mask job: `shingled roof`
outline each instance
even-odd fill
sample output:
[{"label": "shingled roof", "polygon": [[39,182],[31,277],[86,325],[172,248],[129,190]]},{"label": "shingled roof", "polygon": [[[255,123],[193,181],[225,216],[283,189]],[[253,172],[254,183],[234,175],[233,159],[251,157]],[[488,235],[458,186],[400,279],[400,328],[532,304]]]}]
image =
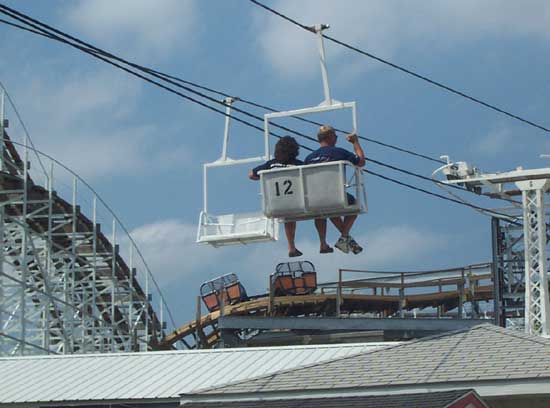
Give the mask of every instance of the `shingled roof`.
[{"label": "shingled roof", "polygon": [[486,381],[493,380],[528,379],[550,378],[550,340],[487,324],[483,324],[470,329],[451,332],[349,357],[280,372],[273,374],[202,391],[201,395],[215,394],[220,395],[277,392],[327,390],[389,386]]},{"label": "shingled roof", "polygon": [[[350,408],[400,408],[404,407],[411,408],[445,408],[451,406],[456,401],[461,399],[470,394],[474,394],[477,401],[482,401],[473,390],[452,390],[443,392],[366,396],[348,397],[326,398],[282,399],[247,401],[223,401],[223,408],[339,408],[343,407]],[[220,402],[196,402],[183,405],[186,408],[205,408],[220,407]]]}]

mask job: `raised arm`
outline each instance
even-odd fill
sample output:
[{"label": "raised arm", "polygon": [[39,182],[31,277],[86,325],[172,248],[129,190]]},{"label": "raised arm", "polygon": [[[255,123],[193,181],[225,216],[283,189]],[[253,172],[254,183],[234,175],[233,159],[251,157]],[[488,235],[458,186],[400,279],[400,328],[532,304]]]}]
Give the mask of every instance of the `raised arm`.
[{"label": "raised arm", "polygon": [[357,134],[353,133],[346,136],[347,139],[353,146],[355,154],[359,157],[359,162],[356,164],[361,167],[365,166],[365,155],[363,150],[359,142]]}]

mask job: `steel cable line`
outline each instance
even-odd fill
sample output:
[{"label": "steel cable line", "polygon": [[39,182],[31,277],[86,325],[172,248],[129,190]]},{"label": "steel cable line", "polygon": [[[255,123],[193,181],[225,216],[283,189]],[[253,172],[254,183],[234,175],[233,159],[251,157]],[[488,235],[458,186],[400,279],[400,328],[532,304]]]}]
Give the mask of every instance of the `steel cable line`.
[{"label": "steel cable line", "polygon": [[[101,53],[103,55],[115,59],[156,77],[161,79],[159,76],[183,83],[222,96],[235,98],[246,104],[275,112],[280,110],[243,98],[235,97],[227,93],[204,86],[187,80],[127,61],[92,45],[86,43],[68,34],[54,28],[31,17],[5,6],[0,5],[0,7],[23,18],[31,21],[70,39],[86,47],[89,51]],[[443,164],[443,161],[429,156],[374,139],[358,135],[360,139],[424,159]],[[56,40],[57,38],[51,34],[27,28],[4,20],[0,20],[2,22],[24,30]],[[319,126],[323,125],[321,123],[304,118],[298,117],[293,118]],[[340,129],[334,129],[342,133],[350,133]],[[192,92],[192,91],[185,87],[183,88]],[[7,14],[14,18],[14,15]],[[175,85],[171,81],[166,81]],[[215,103],[220,103],[217,99]],[[283,130],[291,130],[283,128]],[[207,97],[201,94],[202,97]]]},{"label": "steel cable line", "polygon": [[411,185],[381,174],[372,171],[367,169],[362,169],[365,173],[373,175],[377,177],[408,188],[420,192],[452,202],[466,206],[481,212],[489,214],[495,216],[499,218],[505,218],[507,221],[516,225],[523,225],[517,221],[517,217],[515,217],[496,211],[488,209],[463,201],[448,197]]},{"label": "steel cable line", "polygon": [[[16,11],[12,11],[8,6],[0,5],[1,12],[38,30],[51,35],[51,33],[46,32],[44,28],[38,26],[42,26],[74,41],[81,45],[74,44],[56,35],[52,35],[52,37],[71,46],[118,67],[129,73],[131,72],[142,79],[145,79],[145,77],[127,69],[107,59],[109,58],[132,67],[171,84],[217,104],[227,107],[227,103],[183,85],[177,83],[169,79],[164,78],[150,70],[137,64],[128,61],[85,42],[25,15]],[[242,109],[236,107],[232,107],[233,110],[247,116],[263,122],[263,118]],[[295,131],[287,127],[273,123],[273,126],[297,135],[308,138],[310,137]],[[161,85],[157,82],[149,79],[149,82]],[[32,24],[24,20],[25,19],[33,22]],[[311,140],[316,141],[312,137]],[[167,89],[167,87],[161,86]]]},{"label": "steel cable line", "polygon": [[[445,163],[444,161],[433,157],[394,145],[370,138],[364,136],[358,135],[358,138],[365,141],[383,146],[394,150],[431,161],[441,164]],[[239,97],[235,98],[246,104],[272,112],[278,112],[282,110]],[[292,118],[304,122],[318,126],[322,126],[323,123],[297,116],[293,116]],[[205,89],[205,88],[200,85],[194,84],[176,77],[170,77],[175,80],[189,83],[190,85],[199,87]],[[335,131],[344,134],[350,133],[350,131],[335,128]],[[226,95],[217,91],[206,88],[206,90],[213,92],[217,92],[227,97],[231,97],[230,95]]]},{"label": "steel cable line", "polygon": [[[80,50],[114,66],[164,89],[175,93],[193,102],[198,103],[207,108],[212,110],[212,107],[202,102],[176,91],[126,68],[109,60],[111,58],[146,72],[153,71],[127,61],[92,45],[79,40],[74,39],[85,46],[75,44],[57,35],[49,33],[45,29],[25,21],[21,18],[15,16],[10,12],[0,11],[18,20],[35,28],[41,32],[47,37],[64,43]],[[395,170],[425,180],[437,183],[441,183],[452,188],[464,191],[469,191],[461,187],[454,185],[449,185],[422,175],[390,165],[374,159],[366,158],[371,162],[381,166]],[[184,86],[176,84],[169,80],[167,82],[196,94],[220,105],[227,106],[225,102],[213,98]],[[284,126],[273,123],[273,126],[277,127],[295,135],[307,139],[316,143],[316,139],[312,137]],[[264,121],[261,117],[253,114],[242,109],[231,107],[236,111],[260,121]],[[263,131],[260,127],[233,116],[235,120],[248,126],[252,125],[255,129]],[[162,74],[151,74],[156,77],[165,76]],[[218,110],[214,110],[225,115],[226,113]],[[271,133],[275,136],[280,138],[281,136]],[[47,26],[38,22],[37,24]],[[74,38],[68,34],[67,37]],[[0,5],[0,9],[5,7]]]},{"label": "steel cable line", "polygon": [[[169,88],[136,73],[108,60],[109,57],[122,63],[133,67],[154,76],[180,88],[184,89],[213,102],[227,107],[227,103],[223,102],[185,86],[175,83],[170,79],[166,80],[164,77],[169,77],[168,75],[130,62],[94,46],[62,32],[43,23],[37,22],[38,24],[76,41],[84,46],[75,44],[63,38],[48,32],[43,28],[37,26],[24,20],[26,16],[21,17],[14,16],[10,11],[0,11],[18,20],[35,28],[41,32],[47,37],[61,42],[76,48],[119,68],[138,77],[163,88],[168,91]],[[461,187],[454,185],[449,185],[438,180],[431,179],[425,176],[387,164],[377,160],[366,158],[371,162],[421,179],[437,183],[441,183],[452,188],[464,191],[470,191]],[[317,143],[316,139],[303,133],[294,130],[285,126],[273,123],[274,126],[300,137],[304,138]],[[264,118],[239,108],[231,107],[236,111],[262,122]],[[201,103],[204,108],[209,106],[187,96],[183,97],[197,103]],[[244,121],[238,118],[234,118],[238,121],[246,125],[252,125],[248,122]],[[224,93],[200,86],[204,89],[224,95]],[[256,130],[263,129],[253,125]],[[309,122],[317,124],[319,123],[303,119]],[[182,97],[183,94],[175,92]],[[37,21],[29,17],[27,18],[34,21]],[[185,81],[178,78],[177,81]],[[263,107],[266,109],[273,109],[268,107]],[[5,6],[0,5],[2,10]]]},{"label": "steel cable line", "polygon": [[[167,91],[224,116],[227,116],[249,127],[251,127],[259,131],[264,132],[263,128],[254,124],[218,109],[194,98],[184,94],[152,79],[108,59],[107,56],[112,55],[80,40],[75,40],[85,46],[78,45],[56,35],[53,35],[40,27],[14,15],[10,12],[0,11],[1,12],[42,32],[48,37],[69,45],[122,70],[145,81],[155,85]],[[394,179],[369,170],[363,169],[364,172],[397,184],[452,202],[506,218],[511,218],[507,214],[501,213],[488,209],[440,195]],[[389,168],[433,182],[449,185],[433,179],[377,161],[373,161],[373,163]],[[313,138],[283,126],[277,125],[277,127],[312,141],[317,142],[317,140]],[[252,117],[258,120],[263,120],[262,118],[241,109],[234,110]],[[205,95],[205,98],[222,105],[227,106],[227,104]],[[271,131],[270,134],[277,138],[281,138],[281,136]],[[299,145],[310,152],[314,150],[303,145]],[[466,191],[468,191],[455,185],[451,187]],[[124,62],[128,65],[139,67],[135,64]],[[0,9],[8,8],[0,4]],[[123,60],[117,57],[113,57],[119,60]],[[36,24],[46,25],[39,22]],[[173,84],[176,86],[181,87],[181,85]],[[205,94],[198,93],[200,96]]]},{"label": "steel cable line", "polygon": [[[278,112],[282,110],[240,97],[236,97],[220,91],[212,89],[196,83],[174,76],[157,71],[151,70],[152,72],[156,72],[157,74],[165,76],[176,81],[185,83],[192,86],[226,97],[231,97],[246,104],[272,112]],[[360,139],[411,155],[441,164],[445,164],[445,161],[433,157],[407,149],[364,136],[358,135]],[[291,118],[318,126],[322,126],[324,124],[319,122],[305,118],[296,116]],[[348,131],[336,128],[335,129],[336,131],[342,133],[351,133]]]},{"label": "steel cable line", "polygon": [[[80,41],[79,42],[87,45],[85,47],[74,44],[56,35],[46,34],[42,28],[38,28],[46,37],[63,42],[104,61],[109,63],[129,73],[132,73],[140,78],[148,81],[167,90],[171,89],[156,82],[148,79],[130,70],[108,60],[108,58],[115,58],[128,65],[135,67],[143,72],[154,71],[126,61],[100,49]],[[467,189],[454,185],[449,185],[438,180],[432,179],[414,172],[409,171],[377,160],[366,157],[366,160],[378,165],[412,176],[428,181],[440,184],[462,191],[469,192]],[[284,126],[273,123],[273,125],[295,135],[317,143],[316,139],[312,137]],[[250,113],[242,109],[231,107],[236,111],[247,115],[259,121],[264,121],[261,117]],[[263,132],[263,128],[242,120],[231,115],[228,115],[237,121],[254,128]],[[221,105],[227,106],[226,103],[210,97],[195,91],[192,92]],[[190,88],[175,84],[171,80],[167,82],[186,90],[190,90]],[[154,74],[155,77],[166,76],[164,73]],[[275,137],[280,138],[281,136],[274,133],[270,132]],[[222,113],[226,115],[224,111],[214,110],[218,113]],[[200,103],[191,97],[190,101]],[[208,105],[201,103],[202,106],[212,108]],[[176,92],[179,96],[183,96],[183,94]],[[207,89],[211,92],[217,92],[210,89]],[[187,100],[189,97],[184,96]]]},{"label": "steel cable line", "polygon": [[[531,121],[470,95],[437,81],[413,71],[409,69],[377,56],[369,52],[365,51],[325,34],[321,34],[324,38],[346,48],[382,63],[407,74],[435,86],[454,94],[460,96],[480,105],[519,121],[544,131],[550,134],[550,129],[544,126]],[[315,32],[313,28],[305,25],[263,4],[256,0],[248,0],[258,6],[307,31]]]},{"label": "steel cable line", "polygon": [[[207,104],[199,100],[184,94],[165,85],[130,69],[124,66],[112,61],[106,57],[104,53],[97,52],[92,49],[80,46],[58,36],[51,35],[45,35],[58,41],[80,50],[104,62],[143,80],[167,91],[213,111],[225,116],[229,116],[236,121],[263,132],[263,128],[235,116],[226,114],[225,112]],[[224,103],[211,98],[214,102],[226,106],[228,105]],[[245,112],[259,120],[264,120],[257,116],[244,111]],[[39,30],[43,31],[44,30],[31,24],[33,26]],[[12,17],[22,21],[22,20],[13,16]],[[0,5],[0,9],[5,6]],[[270,132],[275,136],[275,133]]]}]

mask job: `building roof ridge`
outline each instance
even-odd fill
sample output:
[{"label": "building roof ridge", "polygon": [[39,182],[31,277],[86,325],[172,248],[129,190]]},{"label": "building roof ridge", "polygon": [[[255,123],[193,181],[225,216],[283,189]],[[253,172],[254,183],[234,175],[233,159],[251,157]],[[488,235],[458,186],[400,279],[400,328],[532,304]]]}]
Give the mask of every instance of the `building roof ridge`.
[{"label": "building roof ridge", "polygon": [[293,372],[327,364],[337,361],[343,361],[349,359],[354,359],[360,356],[369,355],[379,352],[386,351],[397,348],[410,346],[419,343],[433,340],[434,339],[452,336],[460,333],[467,332],[492,326],[495,326],[490,323],[483,323],[472,327],[460,329],[432,335],[397,344],[392,344],[387,347],[383,347],[373,350],[369,350],[349,356],[341,357],[337,357],[324,361],[312,363],[305,365],[286,369],[270,374],[263,374],[256,377],[246,379],[228,383],[222,385],[195,390],[191,393],[181,395],[194,395],[209,392],[211,392],[242,384],[269,378],[279,375]]},{"label": "building roof ridge", "polygon": [[[133,357],[137,358],[142,357],[149,357],[165,355],[185,355],[227,353],[261,351],[278,351],[289,350],[312,349],[351,348],[370,347],[379,346],[384,342],[362,342],[358,343],[324,344],[312,345],[295,345],[273,346],[247,347],[239,348],[176,350],[164,350],[141,352],[94,353],[68,354],[56,354],[18,356],[0,357],[0,362],[6,361],[25,360],[36,360],[59,359],[59,358],[68,359],[87,358],[85,359],[98,358]],[[401,342],[392,342],[394,345]]]}]

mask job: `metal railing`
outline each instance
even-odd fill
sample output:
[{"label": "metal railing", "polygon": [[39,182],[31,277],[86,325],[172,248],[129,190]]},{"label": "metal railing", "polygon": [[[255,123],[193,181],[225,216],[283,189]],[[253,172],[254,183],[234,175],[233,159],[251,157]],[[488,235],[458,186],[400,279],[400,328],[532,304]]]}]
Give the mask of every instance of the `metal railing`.
[{"label": "metal railing", "polygon": [[[338,281],[318,285],[319,290],[323,293],[336,293],[336,316],[340,317],[342,313],[342,306],[345,295],[364,294],[375,296],[397,296],[399,300],[398,317],[405,317],[407,295],[413,295],[446,294],[448,288],[454,288],[458,297],[457,318],[464,318],[464,305],[468,299],[475,299],[476,290],[484,283],[492,284],[492,263],[481,263],[458,268],[414,272],[392,271],[359,270],[355,269],[338,269]],[[367,277],[358,279],[344,280],[344,274],[362,275]],[[477,318],[480,313],[474,300],[473,311]],[[438,316],[443,316],[442,311],[438,308]]]}]

